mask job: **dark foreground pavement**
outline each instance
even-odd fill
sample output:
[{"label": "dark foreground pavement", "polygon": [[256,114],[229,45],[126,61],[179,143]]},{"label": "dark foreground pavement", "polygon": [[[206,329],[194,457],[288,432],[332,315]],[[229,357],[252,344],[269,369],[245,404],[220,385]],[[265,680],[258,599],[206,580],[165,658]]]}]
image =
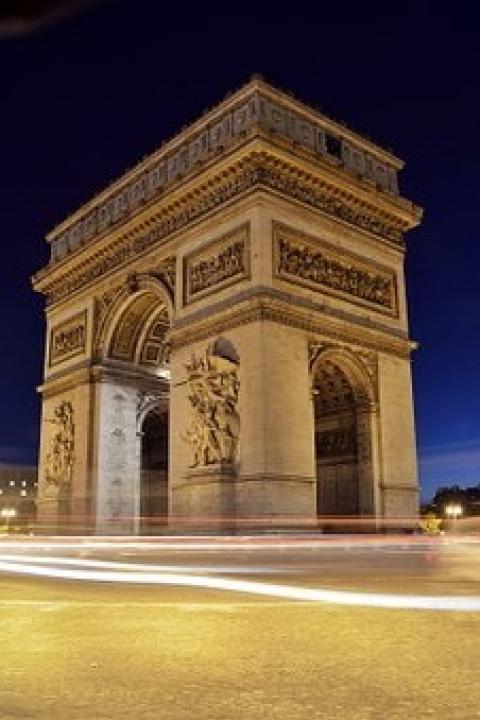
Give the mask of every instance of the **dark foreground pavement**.
[{"label": "dark foreground pavement", "polygon": [[[396,720],[434,718],[473,720],[480,717],[480,613],[374,609],[280,600],[203,589],[79,582],[15,576],[7,573],[0,576],[0,635],[1,639],[0,720],[216,720],[255,719]],[[336,550],[315,559],[311,552],[270,551],[252,559],[252,554],[231,556],[179,553],[150,554],[149,562],[191,563],[200,566],[220,564],[257,579],[264,564],[275,577],[262,577],[262,581],[322,587],[322,581],[331,586],[360,588],[363,576],[368,587],[383,592],[400,592],[406,583],[423,593],[437,591],[473,595],[478,590],[476,556],[468,554],[462,565],[463,550],[443,562],[429,551],[394,548],[389,554],[377,549],[370,565],[369,552]],[[124,552],[108,552],[109,557],[126,559]],[[143,563],[147,553],[138,553]],[[125,553],[132,561],[133,550]],[[105,559],[106,552],[94,554]]]}]

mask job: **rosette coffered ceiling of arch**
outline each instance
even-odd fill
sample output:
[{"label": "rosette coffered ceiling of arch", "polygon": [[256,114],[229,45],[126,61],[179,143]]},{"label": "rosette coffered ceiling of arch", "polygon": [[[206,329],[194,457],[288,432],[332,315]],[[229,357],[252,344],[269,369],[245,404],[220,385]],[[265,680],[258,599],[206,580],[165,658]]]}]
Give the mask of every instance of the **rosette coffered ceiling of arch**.
[{"label": "rosette coffered ceiling of arch", "polygon": [[325,413],[344,408],[351,407],[355,402],[355,396],[352,386],[344,372],[336,365],[330,362],[324,362],[318,369],[315,375],[315,401],[318,406],[320,413]]},{"label": "rosette coffered ceiling of arch", "polygon": [[153,347],[163,346],[165,333],[168,327],[168,311],[163,302],[153,293],[147,292],[140,295],[131,302],[120,317],[111,340],[108,355],[114,359],[132,363],[141,362],[150,356],[153,360],[144,364],[154,364],[153,359],[154,354]]},{"label": "rosette coffered ceiling of arch", "polygon": [[168,314],[164,305],[153,314],[151,319],[146,325],[145,330],[138,343],[136,360],[141,365],[155,367],[169,363],[169,351],[168,346],[165,340],[166,333],[169,327],[169,323]]}]

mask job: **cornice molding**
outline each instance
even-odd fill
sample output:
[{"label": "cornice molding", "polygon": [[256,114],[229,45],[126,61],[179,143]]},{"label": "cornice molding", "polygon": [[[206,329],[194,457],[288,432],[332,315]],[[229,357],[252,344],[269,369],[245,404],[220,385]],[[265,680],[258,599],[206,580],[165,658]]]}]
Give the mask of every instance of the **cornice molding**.
[{"label": "cornice molding", "polygon": [[45,399],[70,391],[80,386],[90,384],[90,366],[88,362],[84,362],[79,366],[59,371],[53,375],[49,376],[43,384],[37,387],[37,391]]},{"label": "cornice molding", "polygon": [[379,486],[382,491],[390,491],[413,492],[418,494],[419,490],[418,486],[413,485],[405,483],[403,484],[395,483],[391,484],[383,482],[381,482]]},{"label": "cornice molding", "polygon": [[52,260],[56,261],[80,246],[90,242],[104,230],[134,213],[146,202],[156,197],[177,180],[196,171],[200,165],[221,152],[229,151],[241,142],[247,133],[268,132],[316,155],[327,159],[333,166],[342,167],[388,194],[398,194],[396,173],[404,164],[386,151],[285,93],[256,78],[136,166],[73,214],[47,235],[47,240],[52,243]]},{"label": "cornice molding", "polygon": [[360,229],[376,239],[399,249],[403,249],[403,234],[412,224],[414,218],[403,209],[398,213],[394,209],[389,213],[377,206],[374,198],[361,200],[356,193],[335,186],[281,159],[261,146],[263,150],[255,149],[238,157],[235,163],[223,167],[220,172],[168,202],[156,205],[140,222],[109,242],[104,242],[101,248],[86,248],[73,259],[56,267],[48,266],[34,278],[35,289],[46,294],[48,304],[57,303],[104,278],[111,273],[136,261],[142,256],[173,238],[175,234],[198,222],[232,202],[253,191],[267,191],[317,210],[335,219]]},{"label": "cornice molding", "polygon": [[181,323],[173,326],[168,333],[168,341],[173,352],[190,344],[204,340],[240,326],[261,321],[268,321],[305,331],[310,336],[310,340],[324,340],[350,343],[372,350],[383,352],[405,358],[409,357],[414,346],[408,338],[397,335],[385,328],[369,328],[345,318],[344,322],[339,322],[339,318],[321,310],[312,313],[311,309],[297,305],[293,306],[286,297],[280,298],[275,291],[269,292],[264,289],[241,302],[237,300],[233,309],[226,307],[214,309],[202,318],[196,314],[182,319]]},{"label": "cornice molding", "polygon": [[43,385],[39,386],[37,390],[45,399],[63,393],[71,391],[80,386],[96,383],[120,382],[125,385],[138,389],[139,391],[164,393],[168,387],[168,382],[151,374],[138,372],[129,364],[107,362],[102,365],[88,363],[79,369],[67,368],[47,378]]},{"label": "cornice molding", "polygon": [[313,299],[300,294],[296,290],[294,286],[278,287],[262,284],[246,288],[230,295],[226,298],[197,309],[182,317],[173,319],[173,326],[176,331],[195,323],[204,320],[212,315],[228,311],[235,305],[261,298],[268,298],[275,302],[285,303],[289,306],[299,307],[302,311],[316,314],[320,313],[337,321],[358,325],[383,334],[391,335],[402,340],[409,340],[406,331],[402,328],[383,322],[383,318],[373,319],[349,310],[339,308],[332,305],[320,297]]}]

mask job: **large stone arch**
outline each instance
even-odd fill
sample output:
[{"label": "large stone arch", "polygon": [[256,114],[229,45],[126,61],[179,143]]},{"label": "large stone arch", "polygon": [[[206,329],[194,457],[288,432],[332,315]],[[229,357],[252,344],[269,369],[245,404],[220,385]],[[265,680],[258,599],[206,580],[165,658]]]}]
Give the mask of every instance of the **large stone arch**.
[{"label": "large stone arch", "polygon": [[[417,513],[417,477],[410,358],[414,345],[409,339],[404,270],[404,232],[420,222],[420,208],[396,196],[400,160],[256,79],[122,177],[50,233],[51,261],[35,278],[35,287],[48,298],[39,482],[39,517],[47,522],[61,518],[63,494],[71,497],[70,525],[84,515],[88,531],[130,533],[139,530],[139,421],[146,396],[166,393],[171,427],[169,451],[170,522],[213,520],[218,524],[261,517],[270,522],[314,521],[317,510],[311,378],[322,379],[325,400],[334,404],[335,392],[348,400],[356,434],[355,456],[360,465],[358,516],[380,516],[402,524]],[[61,407],[71,406],[71,430],[63,425]],[[367,180],[368,188],[351,173],[352,168]]]},{"label": "large stone arch", "polygon": [[367,366],[365,362],[352,350],[343,346],[326,346],[315,351],[311,365],[312,377],[315,377],[322,365],[333,364],[341,369],[349,379],[352,385],[356,400],[360,404],[371,405],[375,405],[377,400],[377,389]]},{"label": "large stone arch", "polygon": [[311,367],[314,427],[315,461],[317,481],[317,511],[320,517],[335,516],[333,527],[346,527],[343,516],[348,516],[348,522],[353,530],[359,528],[355,518],[360,518],[366,527],[371,528],[370,520],[377,516],[379,488],[378,466],[376,461],[378,444],[377,391],[371,367],[351,350],[344,347],[331,346],[316,351]]},{"label": "large stone arch", "polygon": [[[166,498],[167,512],[169,503],[168,444],[166,471],[161,478],[155,467],[148,467],[150,481],[145,483],[144,451],[145,447],[144,426],[146,417],[157,409],[161,409],[167,428],[168,442],[170,372],[168,334],[173,318],[173,302],[169,291],[161,280],[149,274],[130,275],[124,286],[116,293],[99,325],[97,335],[97,356],[102,369],[102,379],[97,388],[98,415],[99,459],[97,502],[97,528],[99,532],[110,532],[112,527],[111,508],[112,483],[115,483],[115,492],[119,495],[121,490],[125,499],[122,508],[123,515],[131,520],[125,522],[125,530],[142,533],[146,526],[142,518],[142,508],[156,509],[156,505],[144,497],[144,489],[149,486],[152,498],[157,491],[151,485],[158,480],[162,487],[162,496]],[[114,413],[118,397],[122,397],[122,413]],[[155,518],[150,518],[149,532],[155,525]],[[162,508],[162,522],[165,522],[165,513]]]},{"label": "large stone arch", "polygon": [[[174,308],[169,290],[161,280],[153,276],[143,274],[130,277],[114,298],[107,313],[99,324],[96,342],[99,354],[103,362],[114,360],[138,364],[142,362],[142,351],[150,340],[152,348],[160,338],[155,333],[155,322],[160,321],[166,328],[171,326],[173,320]],[[145,359],[147,365],[149,360],[147,352]]]}]

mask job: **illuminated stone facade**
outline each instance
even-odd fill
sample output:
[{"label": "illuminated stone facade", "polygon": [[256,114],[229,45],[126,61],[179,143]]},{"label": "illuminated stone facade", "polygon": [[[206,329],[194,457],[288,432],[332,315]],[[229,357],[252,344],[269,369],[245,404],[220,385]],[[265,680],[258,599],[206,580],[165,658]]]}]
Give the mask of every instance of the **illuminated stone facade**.
[{"label": "illuminated stone facade", "polygon": [[104,533],[153,532],[169,524],[261,520],[305,522],[320,516],[323,527],[334,526],[335,517],[388,518],[398,524],[417,513],[417,476],[411,387],[410,354],[404,274],[404,234],[421,220],[421,210],[398,195],[397,174],[403,165],[396,157],[255,77],[250,82],[133,169],[50,233],[51,262],[34,277],[34,288],[46,296],[47,325],[38,508],[39,521],[52,528]]},{"label": "illuminated stone facade", "polygon": [[6,524],[11,529],[20,529],[26,531],[32,528],[35,520],[35,506],[37,494],[37,468],[32,465],[25,465],[0,463],[0,525],[5,529]]}]

